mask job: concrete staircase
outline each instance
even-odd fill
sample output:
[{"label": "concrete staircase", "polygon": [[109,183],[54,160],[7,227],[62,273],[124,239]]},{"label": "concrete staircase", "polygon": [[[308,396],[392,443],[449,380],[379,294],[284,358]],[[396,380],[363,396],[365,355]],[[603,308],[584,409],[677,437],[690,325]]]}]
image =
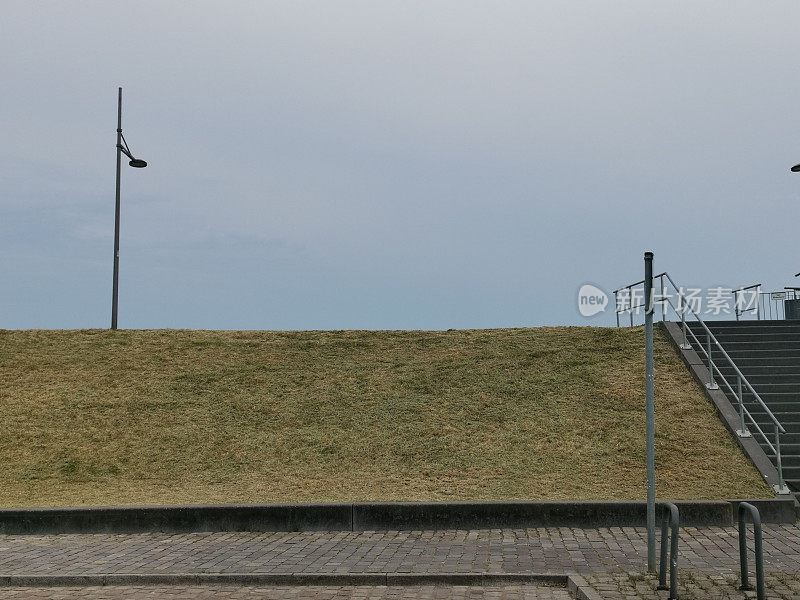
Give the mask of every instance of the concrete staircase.
[{"label": "concrete staircase", "polygon": [[[786,430],[780,437],[784,479],[794,493],[800,492],[800,321],[775,320],[771,321],[705,321],[708,327],[731,358]],[[771,442],[774,443],[774,425],[765,412],[748,391],[743,389],[745,405]],[[712,347],[712,358],[735,391],[737,376],[717,348]],[[700,323],[686,323],[706,349],[706,334]],[[756,431],[754,437],[775,464],[775,455]],[[718,382],[733,406],[738,409],[738,400],[722,382]],[[701,358],[705,356],[689,334],[689,340]]]}]

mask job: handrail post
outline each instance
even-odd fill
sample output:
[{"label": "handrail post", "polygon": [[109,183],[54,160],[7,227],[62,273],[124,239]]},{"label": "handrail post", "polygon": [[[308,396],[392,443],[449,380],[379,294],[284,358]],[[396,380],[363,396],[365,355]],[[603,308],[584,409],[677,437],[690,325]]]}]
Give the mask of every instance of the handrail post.
[{"label": "handrail post", "polygon": [[756,297],[757,301],[756,304],[757,316],[757,320],[761,320],[761,311],[760,307],[761,305],[761,290],[760,285],[756,289]]},{"label": "handrail post", "polygon": [[734,294],[734,300],[735,312],[736,320],[739,321],[739,312],[738,295],[739,291],[738,290],[733,292]]},{"label": "handrail post", "polygon": [[615,299],[615,303],[616,325],[618,329],[620,327],[619,312],[618,293],[615,289],[614,293]]},{"label": "handrail post", "polygon": [[751,437],[751,434],[745,423],[742,388],[741,376],[737,374],[737,394],[739,406],[740,420],[740,428],[737,432],[737,436],[744,438]]},{"label": "handrail post", "polygon": [[752,590],[748,580],[747,557],[746,534],[744,521],[745,511],[750,512],[754,525],[755,551],[757,590],[757,600],[765,600],[765,593],[763,563],[762,530],[760,515],[756,507],[749,503],[745,502],[739,502],[738,509],[739,547],[740,554],[741,590]]},{"label": "handrail post", "polygon": [[775,438],[776,463],[779,481],[777,486],[773,487],[778,494],[789,494],[790,492],[783,477],[781,452],[780,445],[780,428],[778,424],[774,424]]},{"label": "handrail post", "polygon": [[665,294],[664,277],[663,272],[660,277],[661,297],[660,297],[662,312],[662,322],[665,322],[666,318],[666,309]]},{"label": "handrail post", "polygon": [[[664,516],[662,522],[659,577],[659,584],[657,589],[662,590],[669,589],[669,600],[678,600],[677,581],[678,544],[679,532],[679,512],[677,506],[670,502],[663,503],[664,509]],[[667,538],[669,529],[671,529],[669,570],[670,574],[670,584],[668,589],[666,585],[667,557]]]},{"label": "handrail post", "polygon": [[633,288],[628,288],[629,290],[630,322],[630,326],[633,327],[634,325],[634,316],[633,314],[634,308],[632,304],[633,300]]},{"label": "handrail post", "polygon": [[685,316],[686,310],[685,300],[683,297],[682,292],[679,296],[679,307],[681,310],[681,315],[682,329],[683,341],[680,348],[685,350],[691,348],[691,346],[688,342],[686,326],[686,320]]},{"label": "handrail post", "polygon": [[708,378],[710,380],[706,383],[706,387],[711,390],[715,390],[719,388],[714,379],[713,368],[713,364],[711,352],[712,348],[711,339],[711,334],[707,332],[707,341],[708,363]]}]

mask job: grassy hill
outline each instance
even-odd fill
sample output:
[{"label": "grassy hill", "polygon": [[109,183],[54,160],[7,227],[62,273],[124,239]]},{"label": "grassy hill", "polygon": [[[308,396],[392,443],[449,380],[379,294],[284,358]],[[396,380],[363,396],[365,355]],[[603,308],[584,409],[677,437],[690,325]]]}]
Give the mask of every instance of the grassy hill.
[{"label": "grassy hill", "polygon": [[[643,329],[555,327],[551,328],[447,331],[242,332],[162,330],[0,331],[0,506],[306,501],[499,499],[644,499],[644,426]],[[657,493],[661,498],[719,498],[771,496],[770,491],[730,437],[660,331],[656,332]]]}]

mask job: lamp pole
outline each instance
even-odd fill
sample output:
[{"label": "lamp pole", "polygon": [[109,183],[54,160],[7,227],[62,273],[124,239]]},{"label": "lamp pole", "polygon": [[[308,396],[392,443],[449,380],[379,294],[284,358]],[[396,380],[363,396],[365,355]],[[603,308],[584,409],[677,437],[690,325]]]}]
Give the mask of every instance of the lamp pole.
[{"label": "lamp pole", "polygon": [[112,309],[111,322],[111,329],[116,331],[118,319],[118,292],[119,258],[120,220],[120,191],[121,169],[121,157],[123,153],[130,159],[129,166],[137,168],[144,168],[148,164],[143,160],[134,158],[123,135],[121,122],[122,100],[122,90],[121,86],[118,90],[118,104],[116,170],[115,222],[114,245],[113,272]]},{"label": "lamp pole", "polygon": [[653,253],[648,251],[644,253],[645,271],[644,289],[645,297],[645,366],[646,408],[646,488],[647,506],[646,511],[648,572],[656,573],[655,526],[655,474],[654,441],[655,422],[654,415],[654,384],[653,361],[653,318],[654,306],[652,294],[653,290]]},{"label": "lamp pole", "polygon": [[121,120],[122,100],[122,87],[118,88],[118,112],[116,152],[116,189],[115,212],[114,250],[113,267],[113,280],[112,303],[111,327],[112,331],[117,329],[118,311],[118,287],[119,265],[120,211],[120,184],[121,176],[122,132]]}]

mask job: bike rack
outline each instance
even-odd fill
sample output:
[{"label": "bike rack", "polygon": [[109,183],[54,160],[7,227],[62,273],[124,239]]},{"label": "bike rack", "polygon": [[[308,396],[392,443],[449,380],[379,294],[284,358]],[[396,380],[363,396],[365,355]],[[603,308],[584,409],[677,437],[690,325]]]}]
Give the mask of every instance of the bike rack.
[{"label": "bike rack", "polygon": [[749,512],[752,518],[754,529],[755,547],[757,600],[765,600],[765,593],[763,559],[762,534],[762,528],[760,516],[758,509],[750,503],[744,502],[740,502],[737,509],[738,517],[740,561],[741,579],[742,583],[739,590],[752,590],[748,580],[747,555],[745,520],[745,512]]},{"label": "bike rack", "polygon": [[[657,589],[662,590],[669,590],[669,600],[678,600],[677,581],[678,542],[679,536],[679,511],[676,505],[670,502],[664,502],[662,505],[664,509],[664,515],[662,523],[660,556],[659,583]],[[671,527],[670,568],[670,584],[668,588],[666,582],[667,560],[667,545],[668,531]]]}]

